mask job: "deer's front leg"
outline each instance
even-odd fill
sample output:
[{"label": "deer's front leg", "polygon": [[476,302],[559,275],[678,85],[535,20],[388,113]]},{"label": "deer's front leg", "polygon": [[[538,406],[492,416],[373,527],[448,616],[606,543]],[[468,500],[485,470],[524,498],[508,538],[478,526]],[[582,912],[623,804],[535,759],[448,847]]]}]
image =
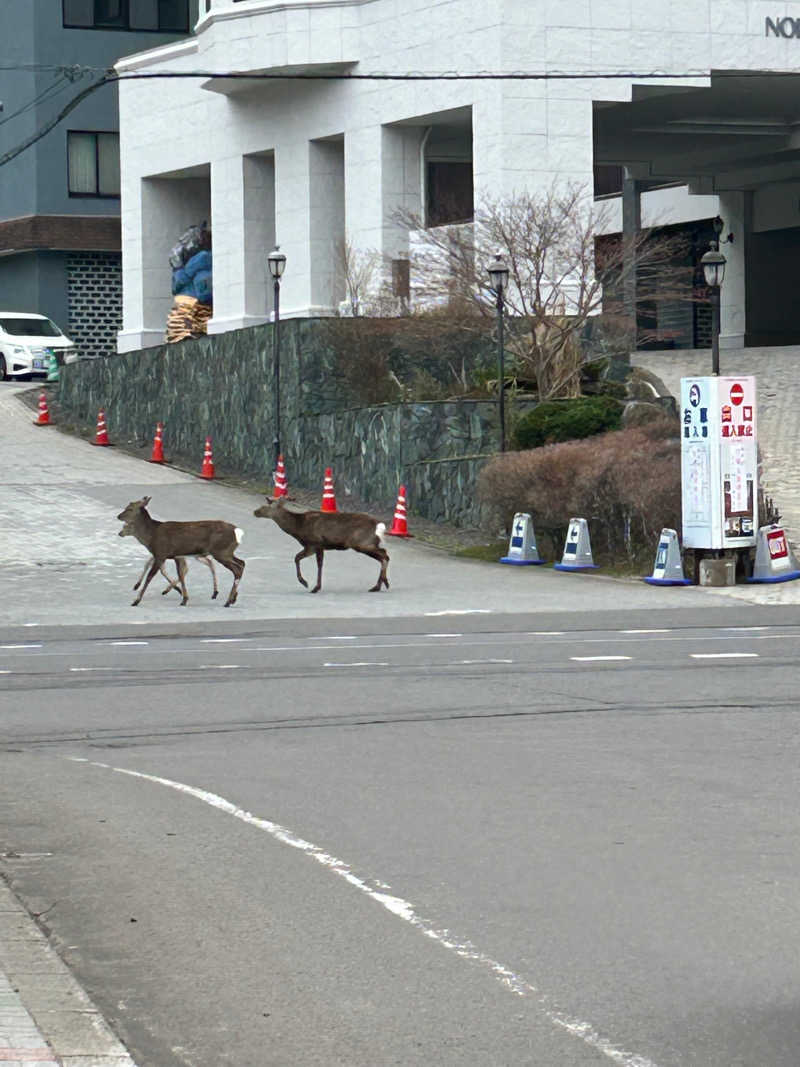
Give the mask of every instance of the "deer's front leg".
[{"label": "deer's front leg", "polygon": [[300,561],[313,553],[314,549],[306,547],[295,555],[296,572],[298,580],[304,587],[308,588],[308,584],[302,576],[300,568]]},{"label": "deer's front leg", "polygon": [[133,601],[131,606],[137,606],[141,601],[146,590],[156,573],[158,572],[163,561],[159,562],[154,557],[143,586],[137,598]]}]

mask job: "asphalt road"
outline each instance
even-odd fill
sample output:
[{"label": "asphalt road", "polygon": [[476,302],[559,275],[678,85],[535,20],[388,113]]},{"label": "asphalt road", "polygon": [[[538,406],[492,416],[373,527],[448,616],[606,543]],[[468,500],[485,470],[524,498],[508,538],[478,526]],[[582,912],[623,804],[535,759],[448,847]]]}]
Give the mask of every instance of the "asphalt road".
[{"label": "asphalt road", "polygon": [[[269,522],[253,557],[233,610],[197,597],[181,610],[174,594],[129,608],[130,583],[144,560],[107,515],[149,486],[174,511],[194,509],[199,492],[221,517],[245,516],[252,499],[190,478],[59,438],[59,452],[6,487],[3,625],[0,658],[0,869],[142,1067],[265,1065],[620,1065],[624,1067],[796,1067],[800,1042],[796,989],[800,986],[797,679],[800,621],[796,607],[758,607],[699,589],[663,590],[600,578],[459,562],[412,543],[392,548],[391,593],[368,594],[372,563],[336,554],[323,593],[314,598],[294,583],[291,546]],[[209,575],[195,567],[189,582],[202,591]],[[3,411],[22,440],[26,435],[9,406]],[[41,520],[50,495],[49,530]]]}]

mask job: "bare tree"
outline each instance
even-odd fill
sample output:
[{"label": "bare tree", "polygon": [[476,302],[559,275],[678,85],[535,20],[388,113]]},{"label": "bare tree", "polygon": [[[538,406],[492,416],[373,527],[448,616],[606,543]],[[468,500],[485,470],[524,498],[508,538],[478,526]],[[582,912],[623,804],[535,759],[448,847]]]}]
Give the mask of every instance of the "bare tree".
[{"label": "bare tree", "polygon": [[507,341],[512,373],[535,382],[541,399],[579,395],[582,350],[579,339],[590,317],[602,311],[606,320],[614,314],[624,326],[621,304],[609,297],[609,289],[619,293],[635,261],[639,286],[639,299],[652,298],[655,284],[660,297],[677,284],[676,298],[691,295],[691,269],[680,261],[676,241],[644,231],[626,248],[620,240],[598,243],[597,234],[607,228],[608,205],[595,203],[591,192],[582,185],[558,186],[539,193],[522,193],[500,200],[484,200],[471,224],[425,228],[418,217],[401,211],[394,217],[413,233],[411,264],[416,300],[414,318],[426,316],[426,309],[433,309],[432,318],[459,323],[462,329],[485,329],[487,319],[497,313],[486,267],[496,252],[501,252],[511,272],[504,298],[509,327]]}]

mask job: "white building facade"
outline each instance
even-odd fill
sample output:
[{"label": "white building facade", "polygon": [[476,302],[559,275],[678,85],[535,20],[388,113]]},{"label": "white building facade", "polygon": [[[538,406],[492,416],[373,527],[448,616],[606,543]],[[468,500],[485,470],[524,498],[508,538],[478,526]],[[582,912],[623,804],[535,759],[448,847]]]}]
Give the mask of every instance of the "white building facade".
[{"label": "white building facade", "polygon": [[[575,181],[605,191],[597,175],[611,177],[613,229],[656,223],[689,226],[723,216],[728,266],[722,293],[722,346],[800,341],[789,306],[792,267],[800,248],[800,77],[789,72],[800,68],[800,2],[745,0],[521,0],[490,4],[471,0],[203,0],[194,37],[119,62],[124,313],[120,352],[161,344],[172,298],[169,251],[188,225],[208,220],[213,236],[213,311],[210,334],[268,321],[272,290],[265,258],[277,242],[288,259],[281,287],[281,317],[330,315],[344,297],[335,263],[343,243],[401,264],[408,256],[409,233],[396,221],[398,211],[416,213],[430,224],[465,221],[478,201]],[[407,79],[408,74],[526,75],[526,77]],[[688,326],[679,347],[693,347]]]}]

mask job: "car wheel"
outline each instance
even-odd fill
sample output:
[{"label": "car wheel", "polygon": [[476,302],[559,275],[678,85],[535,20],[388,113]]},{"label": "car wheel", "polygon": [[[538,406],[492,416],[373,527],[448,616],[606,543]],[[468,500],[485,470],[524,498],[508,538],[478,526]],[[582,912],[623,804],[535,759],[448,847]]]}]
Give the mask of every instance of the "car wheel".
[{"label": "car wheel", "polygon": [[5,358],[0,354],[0,382],[7,380],[8,376]]}]

